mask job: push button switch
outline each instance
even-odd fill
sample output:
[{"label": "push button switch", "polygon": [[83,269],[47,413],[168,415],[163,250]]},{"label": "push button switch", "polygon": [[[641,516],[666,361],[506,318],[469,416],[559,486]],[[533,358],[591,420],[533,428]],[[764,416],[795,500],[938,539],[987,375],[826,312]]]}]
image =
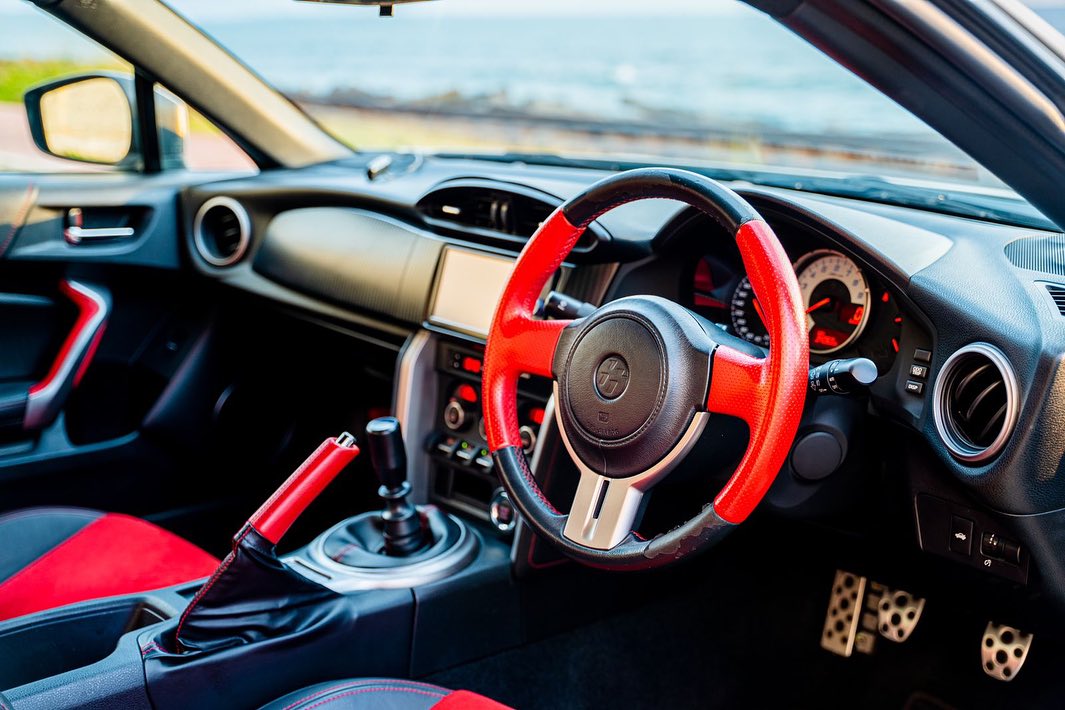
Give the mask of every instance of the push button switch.
[{"label": "push button switch", "polygon": [[950,551],[966,557],[971,556],[974,525],[972,520],[953,515],[951,519],[949,546]]},{"label": "push button switch", "polygon": [[912,364],[910,367],[909,373],[911,377],[923,379],[927,378],[928,374],[928,368],[926,365]]}]

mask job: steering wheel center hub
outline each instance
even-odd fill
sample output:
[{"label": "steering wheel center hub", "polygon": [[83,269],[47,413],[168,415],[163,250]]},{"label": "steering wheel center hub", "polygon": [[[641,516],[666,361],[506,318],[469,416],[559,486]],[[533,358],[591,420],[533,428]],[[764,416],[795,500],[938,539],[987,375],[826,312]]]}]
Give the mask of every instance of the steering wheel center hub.
[{"label": "steering wheel center hub", "polygon": [[705,340],[705,335],[692,315],[670,302],[652,297],[634,297],[618,300],[563,333],[554,361],[559,393],[558,411],[569,444],[577,456],[591,469],[606,476],[622,478],[645,471],[668,454],[705,400],[710,354],[694,345]]}]

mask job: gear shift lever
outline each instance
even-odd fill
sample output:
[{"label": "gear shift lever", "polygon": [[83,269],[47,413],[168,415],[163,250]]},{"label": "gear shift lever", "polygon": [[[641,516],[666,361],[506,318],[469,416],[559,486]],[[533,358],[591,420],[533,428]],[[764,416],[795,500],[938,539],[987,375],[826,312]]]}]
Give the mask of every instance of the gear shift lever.
[{"label": "gear shift lever", "polygon": [[405,556],[415,553],[425,545],[427,536],[421,517],[415,507],[406,499],[412,489],[406,478],[407,459],[399,421],[393,417],[380,417],[369,422],[366,428],[366,445],[369,450],[372,466],[381,485],[377,493],[386,503],[381,515],[386,556]]}]

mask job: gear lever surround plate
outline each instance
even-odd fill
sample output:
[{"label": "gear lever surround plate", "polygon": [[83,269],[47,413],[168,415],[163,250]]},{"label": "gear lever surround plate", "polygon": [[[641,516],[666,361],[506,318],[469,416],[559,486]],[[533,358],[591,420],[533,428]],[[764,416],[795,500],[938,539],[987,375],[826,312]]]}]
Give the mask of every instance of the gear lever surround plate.
[{"label": "gear lever surround plate", "polygon": [[450,528],[454,534],[444,536],[442,545],[439,540],[424,550],[409,557],[393,557],[385,558],[398,564],[376,567],[354,567],[340,563],[326,553],[326,540],[366,517],[377,516],[375,511],[342,521],[327,530],[312,541],[303,556],[293,555],[284,560],[289,567],[338,593],[346,593],[376,589],[408,588],[430,583],[445,578],[466,567],[474,560],[481,545],[478,533],[461,520],[433,506],[419,507],[419,512],[428,518],[430,528],[434,533]]}]

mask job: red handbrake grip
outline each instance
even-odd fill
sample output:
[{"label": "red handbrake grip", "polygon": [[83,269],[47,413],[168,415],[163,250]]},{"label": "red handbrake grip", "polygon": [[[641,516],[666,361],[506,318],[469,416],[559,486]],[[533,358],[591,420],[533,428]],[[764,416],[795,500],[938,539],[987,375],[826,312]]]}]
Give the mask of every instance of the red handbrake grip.
[{"label": "red handbrake grip", "polygon": [[276,545],[303,512],[329,484],[360,452],[352,435],[346,432],[337,437],[330,438],[323,442],[249,519],[247,524],[272,543]]}]

